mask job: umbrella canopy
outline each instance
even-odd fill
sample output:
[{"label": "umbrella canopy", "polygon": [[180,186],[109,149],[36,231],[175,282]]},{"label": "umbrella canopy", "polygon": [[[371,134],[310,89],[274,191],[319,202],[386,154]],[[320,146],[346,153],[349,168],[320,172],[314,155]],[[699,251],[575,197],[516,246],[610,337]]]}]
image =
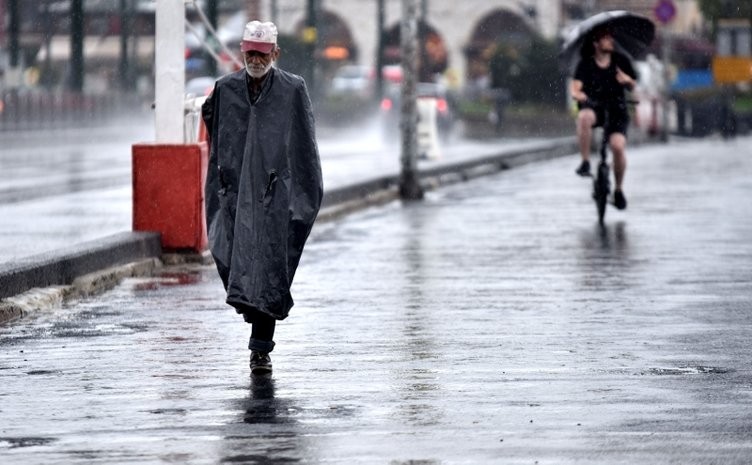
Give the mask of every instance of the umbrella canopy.
[{"label": "umbrella canopy", "polygon": [[565,38],[560,55],[561,63],[568,69],[573,70],[580,58],[583,45],[590,42],[593,31],[606,26],[614,39],[615,45],[619,51],[628,55],[631,59],[638,58],[649,46],[655,36],[655,26],[651,20],[644,16],[621,10],[599,13],[584,20],[571,29]]}]

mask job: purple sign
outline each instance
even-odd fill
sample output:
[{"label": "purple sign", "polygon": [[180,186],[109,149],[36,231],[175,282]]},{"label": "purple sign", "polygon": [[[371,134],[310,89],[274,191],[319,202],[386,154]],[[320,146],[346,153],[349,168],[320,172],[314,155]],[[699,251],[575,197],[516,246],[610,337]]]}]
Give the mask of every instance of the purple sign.
[{"label": "purple sign", "polygon": [[672,0],[661,0],[655,5],[654,12],[655,16],[662,24],[666,24],[670,22],[674,17],[676,13],[676,9],[674,4]]}]

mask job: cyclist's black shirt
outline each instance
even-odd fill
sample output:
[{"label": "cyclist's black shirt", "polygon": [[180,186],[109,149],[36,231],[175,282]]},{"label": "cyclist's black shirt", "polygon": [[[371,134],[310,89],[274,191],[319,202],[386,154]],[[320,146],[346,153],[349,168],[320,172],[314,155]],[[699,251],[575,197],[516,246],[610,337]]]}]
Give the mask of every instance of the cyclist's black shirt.
[{"label": "cyclist's black shirt", "polygon": [[634,79],[638,79],[636,73],[629,59],[625,56],[613,51],[610,65],[604,69],[599,67],[596,63],[593,57],[583,58],[578,64],[573,78],[580,81],[584,84],[582,90],[591,99],[602,104],[609,103],[613,106],[618,106],[623,107],[625,99],[624,92],[624,87],[616,79],[616,69],[617,67]]},{"label": "cyclist's black shirt", "polygon": [[[629,59],[621,54],[613,52],[610,64],[607,68],[600,68],[592,57],[582,59],[575,70],[574,79],[581,81],[583,85],[582,89],[589,99],[598,103],[595,107],[590,103],[578,103],[578,110],[587,107],[593,109],[596,115],[596,121],[592,127],[598,127],[606,125],[605,130],[607,134],[620,133],[626,136],[630,119],[625,102],[624,87],[616,79],[616,71],[617,67],[634,79],[638,78]],[[608,108],[608,123],[606,124],[605,106]]]}]

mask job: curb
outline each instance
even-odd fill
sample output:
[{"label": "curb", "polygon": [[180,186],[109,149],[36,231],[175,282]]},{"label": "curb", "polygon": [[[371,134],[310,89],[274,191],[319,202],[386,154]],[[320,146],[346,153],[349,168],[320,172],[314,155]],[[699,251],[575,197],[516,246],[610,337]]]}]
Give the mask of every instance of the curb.
[{"label": "curb", "polygon": [[[32,311],[58,306],[71,299],[88,296],[111,288],[126,277],[150,275],[159,267],[187,263],[212,263],[211,256],[208,251],[198,254],[162,254],[159,232],[125,232],[97,240],[81,243],[61,251],[30,256],[10,265],[0,265],[0,324],[25,315]],[[502,150],[459,161],[440,163],[429,168],[419,168],[420,183],[427,190],[489,174],[524,164],[577,153],[575,137],[565,137]],[[317,221],[330,221],[361,209],[386,203],[398,199],[399,173],[325,191]]]},{"label": "curb", "polygon": [[[160,234],[155,232],[124,232],[93,241],[84,242],[63,250],[31,256],[10,264],[0,265],[0,323],[25,314],[31,309],[47,307],[77,296],[87,295],[114,284],[127,273],[143,272],[144,267],[150,270],[154,268],[161,257]],[[155,265],[142,265],[143,261],[150,261]]]},{"label": "curb", "polygon": [[57,285],[33,288],[24,292],[0,301],[0,323],[23,317],[34,311],[43,310],[58,307],[69,300],[82,298],[103,292],[115,287],[123,278],[153,275],[154,270],[162,266],[161,261],[155,257],[105,269],[78,277],[69,285]]},{"label": "curb", "polygon": [[[418,173],[422,187],[427,190],[436,189],[443,185],[466,181],[477,177],[491,174],[525,164],[578,153],[576,137],[563,137],[543,142],[530,144],[524,147],[506,149],[460,161],[446,162],[427,168],[419,168]],[[316,221],[329,221],[361,209],[398,199],[399,174],[378,177],[367,181],[325,191],[321,209]]]}]

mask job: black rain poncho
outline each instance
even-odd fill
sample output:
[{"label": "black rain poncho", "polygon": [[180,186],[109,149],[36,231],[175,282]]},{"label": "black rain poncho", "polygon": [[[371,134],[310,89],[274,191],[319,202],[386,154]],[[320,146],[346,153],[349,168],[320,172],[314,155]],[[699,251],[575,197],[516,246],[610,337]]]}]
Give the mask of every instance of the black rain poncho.
[{"label": "black rain poncho", "polygon": [[304,246],[320,207],[323,192],[320,162],[315,137],[313,113],[304,80],[299,76],[274,68],[269,72],[257,101],[251,105],[244,69],[220,78],[202,108],[202,116],[209,134],[210,154],[205,191],[206,210],[209,246],[227,293],[227,302],[240,313],[259,311],[283,320],[293,305],[290,289]]}]

